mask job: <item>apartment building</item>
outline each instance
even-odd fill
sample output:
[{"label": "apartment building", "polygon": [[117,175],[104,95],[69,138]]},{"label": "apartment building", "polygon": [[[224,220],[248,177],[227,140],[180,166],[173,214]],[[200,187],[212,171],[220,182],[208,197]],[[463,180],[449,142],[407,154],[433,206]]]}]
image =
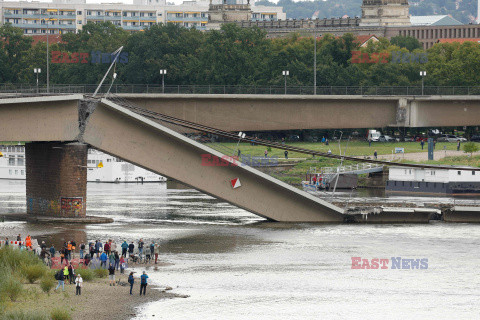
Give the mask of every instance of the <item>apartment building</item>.
[{"label": "apartment building", "polygon": [[[210,1],[185,1],[179,5],[168,5],[165,0],[134,0],[133,4],[113,3],[88,3],[84,0],[54,0],[50,2],[5,1],[0,0],[0,24],[9,23],[16,27],[22,28],[27,35],[44,34],[61,34],[81,30],[86,23],[96,23],[108,21],[129,31],[139,31],[157,23],[174,23],[189,28],[194,27],[201,30],[208,29]],[[251,6],[252,14],[252,20],[271,20],[286,19],[286,15],[280,7],[255,6]],[[219,4],[220,0],[216,0]]]}]

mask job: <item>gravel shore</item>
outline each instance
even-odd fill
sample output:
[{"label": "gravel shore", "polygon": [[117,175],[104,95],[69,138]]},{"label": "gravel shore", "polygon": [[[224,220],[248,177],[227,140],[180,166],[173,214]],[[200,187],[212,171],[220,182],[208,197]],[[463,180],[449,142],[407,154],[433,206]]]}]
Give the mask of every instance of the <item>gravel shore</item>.
[{"label": "gravel shore", "polygon": [[25,295],[14,303],[18,309],[33,310],[41,312],[49,315],[52,309],[67,309],[71,314],[74,320],[86,319],[105,320],[115,319],[122,320],[131,319],[136,316],[139,307],[150,302],[157,301],[164,299],[181,298],[187,298],[188,296],[178,294],[164,288],[149,285],[145,296],[139,296],[140,286],[140,279],[136,278],[132,295],[129,294],[129,285],[122,286],[117,283],[127,283],[127,274],[120,276],[116,275],[117,286],[110,286],[108,279],[98,279],[88,282],[84,282],[81,296],[75,296],[75,285],[66,284],[64,293],[61,289],[51,293],[49,296],[40,291],[39,284],[25,284],[23,288],[27,289]]}]

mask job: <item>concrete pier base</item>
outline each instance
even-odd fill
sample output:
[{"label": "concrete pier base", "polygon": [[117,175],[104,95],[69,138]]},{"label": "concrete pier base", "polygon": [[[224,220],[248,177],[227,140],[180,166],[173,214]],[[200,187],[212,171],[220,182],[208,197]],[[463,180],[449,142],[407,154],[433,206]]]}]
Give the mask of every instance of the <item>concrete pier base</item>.
[{"label": "concrete pier base", "polygon": [[443,219],[445,222],[456,223],[480,223],[480,207],[456,206],[444,211]]},{"label": "concrete pier base", "polygon": [[86,215],[86,193],[87,171],[87,159],[88,147],[85,143],[42,142],[26,143],[26,190],[27,214],[31,215],[46,216],[52,216],[64,218],[84,218]]}]

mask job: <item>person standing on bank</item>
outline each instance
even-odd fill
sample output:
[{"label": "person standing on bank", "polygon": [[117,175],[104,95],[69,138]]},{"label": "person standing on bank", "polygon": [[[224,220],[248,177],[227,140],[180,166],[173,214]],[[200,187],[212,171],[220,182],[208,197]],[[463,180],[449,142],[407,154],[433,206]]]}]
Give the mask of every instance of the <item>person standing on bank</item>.
[{"label": "person standing on bank", "polygon": [[81,295],[81,289],[83,284],[83,280],[80,274],[77,274],[76,281],[75,279],[76,291],[76,295]]},{"label": "person standing on bank", "polygon": [[377,158],[378,155],[376,149],[374,152],[374,159],[378,159]]},{"label": "person standing on bank", "polygon": [[286,150],[284,151],[285,159],[288,159],[288,150]]},{"label": "person standing on bank", "polygon": [[140,278],[141,278],[140,295],[142,295],[142,291],[143,289],[143,294],[145,297],[147,284],[147,279],[149,278],[145,271],[143,271],[143,273]]},{"label": "person standing on bank", "polygon": [[134,279],[133,272],[130,272],[130,274],[128,278],[128,282],[130,285],[130,295],[132,295],[132,291],[134,283]]},{"label": "person standing on bank", "polygon": [[109,266],[108,270],[109,272],[109,276],[110,286],[115,286],[115,269],[114,265],[110,263]]},{"label": "person standing on bank", "polygon": [[423,151],[424,147],[424,143],[425,144],[424,140],[421,140],[420,145],[421,143],[421,148]]},{"label": "person standing on bank", "polygon": [[457,140],[457,151],[461,151],[460,150],[461,143],[460,140]]}]

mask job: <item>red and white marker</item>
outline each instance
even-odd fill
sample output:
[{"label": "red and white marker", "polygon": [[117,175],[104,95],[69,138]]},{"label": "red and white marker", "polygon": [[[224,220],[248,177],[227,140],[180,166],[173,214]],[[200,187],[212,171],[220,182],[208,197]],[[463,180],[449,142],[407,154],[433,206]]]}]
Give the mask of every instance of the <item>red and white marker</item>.
[{"label": "red and white marker", "polygon": [[230,181],[233,189],[235,189],[241,187],[241,184],[239,178],[234,178],[236,179],[233,179]]}]

